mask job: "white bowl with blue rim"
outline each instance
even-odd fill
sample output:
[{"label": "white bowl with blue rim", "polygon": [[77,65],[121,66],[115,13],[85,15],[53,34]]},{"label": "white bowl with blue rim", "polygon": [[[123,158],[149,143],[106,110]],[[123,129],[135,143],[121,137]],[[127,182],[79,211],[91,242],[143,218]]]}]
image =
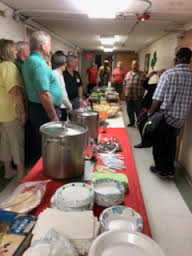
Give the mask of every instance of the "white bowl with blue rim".
[{"label": "white bowl with blue rim", "polygon": [[93,208],[94,202],[94,190],[93,186],[85,183],[79,182],[75,182],[73,183],[69,183],[59,188],[52,197],[51,200],[51,206],[52,208],[56,208],[63,211],[77,211],[90,210]]},{"label": "white bowl with blue rim", "polygon": [[93,181],[93,183],[95,194],[95,200],[96,204],[104,207],[108,207],[114,205],[120,204],[123,202],[125,193],[124,186],[121,182],[104,178],[106,179],[100,179]]},{"label": "white bowl with blue rim", "polygon": [[133,232],[137,231],[142,232],[143,228],[143,220],[140,214],[133,209],[125,206],[120,205],[116,205],[108,208],[103,211],[100,215],[99,219],[101,227],[101,232],[110,231],[128,231]]}]

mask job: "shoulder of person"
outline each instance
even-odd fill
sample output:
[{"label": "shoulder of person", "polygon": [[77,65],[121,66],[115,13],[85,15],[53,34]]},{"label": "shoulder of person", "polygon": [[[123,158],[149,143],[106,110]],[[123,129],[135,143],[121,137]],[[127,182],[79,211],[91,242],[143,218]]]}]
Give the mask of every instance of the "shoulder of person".
[{"label": "shoulder of person", "polygon": [[2,63],[1,61],[1,66],[5,68],[16,68],[16,66],[14,62],[8,61],[3,61]]},{"label": "shoulder of person", "polygon": [[45,63],[44,59],[40,59],[40,58],[34,55],[31,55],[24,61],[23,66],[27,66],[29,65],[33,67],[34,65],[34,67],[38,67],[38,66],[40,67],[45,66],[46,62]]},{"label": "shoulder of person", "polygon": [[132,71],[128,71],[126,74],[126,76],[128,76],[132,74]]},{"label": "shoulder of person", "polygon": [[1,63],[1,70],[7,72],[5,71],[10,72],[13,74],[13,73],[20,74],[20,73],[15,63],[10,61],[5,61]]},{"label": "shoulder of person", "polygon": [[80,76],[80,75],[78,71],[74,71],[75,76],[81,77]]}]

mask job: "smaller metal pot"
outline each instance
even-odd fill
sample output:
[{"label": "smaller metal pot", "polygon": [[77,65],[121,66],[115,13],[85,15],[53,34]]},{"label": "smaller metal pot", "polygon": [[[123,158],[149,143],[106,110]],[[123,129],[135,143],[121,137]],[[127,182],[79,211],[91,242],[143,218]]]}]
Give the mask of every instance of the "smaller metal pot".
[{"label": "smaller metal pot", "polygon": [[93,139],[97,140],[98,133],[99,117],[99,113],[95,111],[87,111],[83,112],[83,111],[74,110],[69,112],[69,119],[72,121],[86,125],[88,128],[88,137],[91,138],[95,138]]}]

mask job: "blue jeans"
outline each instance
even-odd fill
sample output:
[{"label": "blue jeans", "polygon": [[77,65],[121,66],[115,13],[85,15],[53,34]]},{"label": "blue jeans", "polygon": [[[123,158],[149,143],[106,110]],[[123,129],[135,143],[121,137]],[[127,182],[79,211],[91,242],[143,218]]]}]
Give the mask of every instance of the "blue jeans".
[{"label": "blue jeans", "polygon": [[127,111],[130,122],[130,124],[134,125],[135,121],[135,112],[137,117],[138,117],[140,113],[142,102],[142,98],[139,99],[135,100],[128,100],[126,101],[127,105]]},{"label": "blue jeans", "polygon": [[75,98],[70,100],[73,108],[73,110],[80,108],[80,104],[79,99],[78,97]]}]

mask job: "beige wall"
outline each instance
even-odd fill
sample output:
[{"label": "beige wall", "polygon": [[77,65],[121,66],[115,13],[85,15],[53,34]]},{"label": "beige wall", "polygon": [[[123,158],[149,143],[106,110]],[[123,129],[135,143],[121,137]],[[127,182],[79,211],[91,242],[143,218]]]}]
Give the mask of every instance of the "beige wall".
[{"label": "beige wall", "polygon": [[[177,40],[177,35],[173,33],[170,34],[165,36],[159,40],[153,43],[147,47],[138,52],[140,63],[140,69],[144,71],[145,55],[150,53],[150,63],[151,61],[151,60],[155,51],[157,52],[157,61],[156,65],[154,69],[157,70],[159,70],[163,68],[167,69],[173,66],[174,62],[175,53],[178,39]],[[150,64],[149,67],[150,65],[149,72],[152,71],[151,66]]]},{"label": "beige wall", "polygon": [[[16,41],[20,40],[24,40],[25,36],[25,28],[23,24],[16,22],[11,18],[7,17],[0,16],[0,38],[12,39],[12,40]],[[5,4],[0,3],[0,10],[4,10],[8,8],[4,5]],[[7,9],[11,10],[10,8]]]},{"label": "beige wall", "polygon": [[[192,110],[189,116],[189,117],[185,123],[184,133],[182,143],[179,159],[179,160],[191,178],[192,180]],[[185,33],[184,37],[179,40],[178,44],[178,48],[183,47],[188,47],[192,49],[192,29],[191,29]],[[192,68],[192,64],[191,62],[191,66]]]},{"label": "beige wall", "polygon": [[[17,41],[21,40],[25,40],[26,30],[25,26],[23,23],[19,22],[17,22],[10,17],[6,17],[0,16],[0,38],[13,39],[11,40]],[[73,49],[61,41],[57,39],[52,36],[52,50],[53,52],[57,50],[63,50],[67,53],[68,51],[72,51]],[[0,10],[4,10],[7,9],[12,10],[9,8],[5,5],[1,3],[0,4]]]},{"label": "beige wall", "polygon": [[191,112],[189,117],[185,124],[183,139],[182,141],[180,154],[179,159],[180,162],[187,172],[192,179],[192,134],[191,136],[192,130],[192,112]]}]

